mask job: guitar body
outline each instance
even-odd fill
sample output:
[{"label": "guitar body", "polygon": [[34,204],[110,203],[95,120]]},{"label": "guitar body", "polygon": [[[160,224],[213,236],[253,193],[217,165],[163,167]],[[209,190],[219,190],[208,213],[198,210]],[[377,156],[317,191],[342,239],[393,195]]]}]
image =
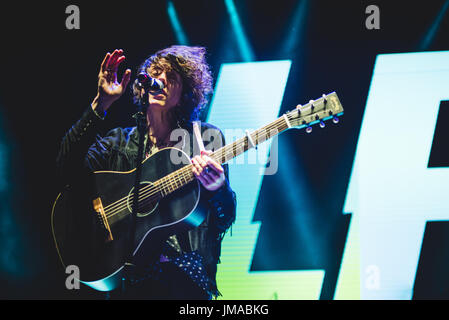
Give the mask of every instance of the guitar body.
[{"label": "guitar body", "polygon": [[[115,289],[119,284],[122,277],[122,271],[128,255],[130,241],[129,237],[132,229],[132,218],[131,213],[135,175],[135,170],[127,172],[107,171],[98,171],[94,173],[97,194],[88,194],[81,187],[71,187],[59,194],[54,204],[51,219],[54,241],[63,266],[76,265],[79,269],[81,282],[97,290],[106,291]],[[139,265],[147,265],[154,259],[158,258],[157,249],[164,239],[173,234],[196,227],[204,220],[208,209],[200,200],[200,186],[196,179],[177,190],[163,197],[150,197],[139,202],[132,248],[133,257],[132,263]],[[152,187],[154,182],[169,175],[189,163],[191,159],[180,150],[173,148],[165,148],[155,153],[143,162],[139,196],[155,193]],[[175,165],[170,159],[171,152],[177,152],[179,157],[182,153],[182,161]],[[97,204],[100,202],[101,210],[94,210],[95,199]],[[104,213],[103,218],[100,212]]]}]

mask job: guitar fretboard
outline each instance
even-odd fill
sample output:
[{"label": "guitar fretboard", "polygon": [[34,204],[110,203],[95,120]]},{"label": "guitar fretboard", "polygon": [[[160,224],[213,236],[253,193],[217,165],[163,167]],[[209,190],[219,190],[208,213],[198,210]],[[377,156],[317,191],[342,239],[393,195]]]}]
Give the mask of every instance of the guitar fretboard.
[{"label": "guitar fretboard", "polygon": [[[219,164],[223,164],[251,149],[282,132],[290,127],[288,115],[287,117],[286,115],[279,118],[265,126],[248,134],[232,143],[221,148],[213,152],[210,156],[213,160],[217,161]],[[195,177],[192,171],[192,163],[160,179],[154,183],[154,186],[158,188],[161,196],[164,197],[194,180]]]}]

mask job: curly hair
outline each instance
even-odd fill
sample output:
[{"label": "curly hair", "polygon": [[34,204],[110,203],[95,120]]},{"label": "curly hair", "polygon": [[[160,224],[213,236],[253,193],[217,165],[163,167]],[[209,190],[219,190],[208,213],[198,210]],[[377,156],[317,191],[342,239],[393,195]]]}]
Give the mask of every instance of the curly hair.
[{"label": "curly hair", "polygon": [[[174,45],[165,49],[159,51],[147,58],[138,68],[138,73],[147,73],[151,76],[156,71],[164,71],[168,74],[176,71],[181,77],[183,86],[180,103],[180,107],[174,108],[179,121],[189,121],[196,120],[200,112],[209,101],[209,97],[213,90],[212,84],[213,80],[210,68],[205,59],[206,51],[205,47],[193,47],[181,45]],[[136,103],[139,99],[139,94],[138,83],[136,79],[133,86],[133,98]]]}]

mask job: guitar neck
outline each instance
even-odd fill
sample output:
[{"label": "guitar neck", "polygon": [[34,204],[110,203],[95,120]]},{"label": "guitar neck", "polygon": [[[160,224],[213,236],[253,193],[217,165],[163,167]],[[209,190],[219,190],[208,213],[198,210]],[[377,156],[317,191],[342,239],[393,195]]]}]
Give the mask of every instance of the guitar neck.
[{"label": "guitar neck", "polygon": [[[255,147],[265,141],[290,128],[289,116],[285,115],[262,127],[227,145],[217,150],[210,155],[211,158],[220,164],[224,164],[234,158]],[[160,195],[164,197],[194,180],[195,177],[192,171],[192,163],[160,179],[153,184],[159,188]]]},{"label": "guitar neck", "polygon": [[[284,114],[272,122],[250,133],[248,131],[246,135],[230,144],[219,149],[210,154],[210,157],[221,165],[242,154],[248,150],[256,147],[261,143],[277,135],[290,128],[306,128],[306,132],[310,132],[311,126],[318,123],[323,129],[325,121],[332,119],[334,123],[338,123],[338,117],[343,114],[343,108],[336,93],[333,92],[316,100],[311,100],[305,105],[297,105],[295,109]],[[192,169],[192,163],[177,170],[153,183],[155,189],[152,195],[163,197],[177,190],[195,179]]]},{"label": "guitar neck", "polygon": [[210,157],[219,163],[223,164],[240,155],[252,148],[256,147],[261,143],[271,138],[284,131],[290,127],[289,122],[287,116],[282,116],[276,120],[258,129],[251,133],[248,132],[245,136],[228,145],[225,146],[217,150],[210,155]]}]

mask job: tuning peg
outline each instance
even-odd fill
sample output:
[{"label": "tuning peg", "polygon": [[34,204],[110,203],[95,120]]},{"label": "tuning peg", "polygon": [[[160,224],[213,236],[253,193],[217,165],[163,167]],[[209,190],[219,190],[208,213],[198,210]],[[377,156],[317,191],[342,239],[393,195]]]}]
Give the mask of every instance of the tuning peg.
[{"label": "tuning peg", "polygon": [[307,127],[306,128],[306,133],[311,133],[312,132],[312,128],[313,127],[309,126]]},{"label": "tuning peg", "polygon": [[313,100],[309,100],[309,104],[310,102],[312,113],[315,107],[313,104],[315,101]]},{"label": "tuning peg", "polygon": [[337,116],[333,116],[333,121],[332,119],[333,123],[337,124],[338,122],[339,124],[339,118]]},{"label": "tuning peg", "polygon": [[326,127],[325,126],[325,124],[323,120],[322,119],[321,121],[320,118],[317,114],[315,117],[315,120],[320,120],[319,126],[322,128]]}]

